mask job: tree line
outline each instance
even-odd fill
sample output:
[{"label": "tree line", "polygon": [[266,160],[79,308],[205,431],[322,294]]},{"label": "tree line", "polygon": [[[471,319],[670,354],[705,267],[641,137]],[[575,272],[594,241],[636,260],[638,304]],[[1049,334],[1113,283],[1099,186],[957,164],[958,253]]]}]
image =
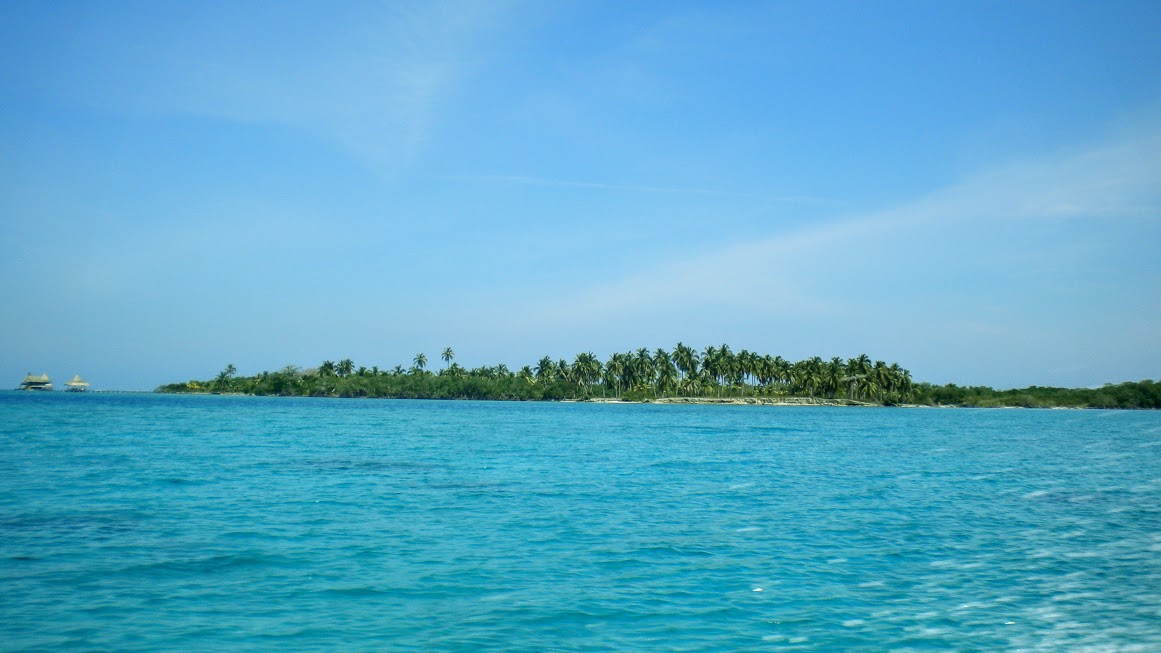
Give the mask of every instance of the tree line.
[{"label": "tree line", "polygon": [[262,372],[253,376],[238,376],[235,366],[229,365],[212,380],[169,384],[159,387],[158,392],[230,392],[263,395],[469,399],[546,400],[605,398],[645,400],[667,397],[805,397],[891,404],[912,401],[915,387],[909,371],[892,362],[873,361],[866,354],[847,359],[814,357],[793,363],[779,356],[764,355],[743,349],[736,352],[727,344],[696,349],[679,342],[672,350],[640,348],[631,352],[615,353],[603,361],[590,351],[577,354],[572,360],[545,356],[535,363],[513,370],[503,364],[466,369],[457,363],[451,346],[441,351],[442,369],[430,370],[426,353],[417,354],[406,369],[401,364],[389,369],[356,365],[351,359],[327,360],[317,367],[305,370],[291,365],[276,372]]},{"label": "tree line", "polygon": [[1054,407],[1083,408],[1161,409],[1161,384],[1151,380],[1115,384],[1106,384],[1100,388],[1066,388],[1035,386],[1019,389],[998,390],[985,386],[936,385],[925,383],[917,384],[915,392],[918,402],[930,405],[947,405],[984,408],[995,407],[1049,408]]},{"label": "tree line", "polygon": [[399,364],[391,368],[357,366],[352,359],[328,360],[309,370],[290,365],[276,372],[265,371],[252,376],[239,376],[231,363],[213,379],[163,385],[156,391],[171,393],[240,393],[257,395],[502,400],[554,400],[603,398],[645,401],[668,397],[712,398],[806,398],[854,401],[886,405],[915,404],[936,406],[1122,408],[1161,409],[1161,384],[1151,381],[1129,382],[1092,389],[1030,386],[1022,389],[998,390],[985,386],[964,386],[915,383],[907,369],[862,355],[847,359],[814,357],[795,362],[742,349],[736,352],[727,344],[697,350],[679,342],[672,350],[640,348],[632,352],[615,353],[603,361],[590,351],[577,354],[571,361],[544,356],[538,362],[514,370],[503,364],[466,369],[457,362],[453,348],[444,348],[438,357],[444,365],[432,371],[426,353],[418,353],[407,368]]}]

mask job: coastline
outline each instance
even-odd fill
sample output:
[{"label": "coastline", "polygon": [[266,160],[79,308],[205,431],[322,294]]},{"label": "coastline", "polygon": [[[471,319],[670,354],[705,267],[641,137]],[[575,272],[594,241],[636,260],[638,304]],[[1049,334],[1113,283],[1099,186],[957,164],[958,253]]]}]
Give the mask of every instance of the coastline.
[{"label": "coastline", "polygon": [[634,403],[684,405],[752,405],[775,406],[820,406],[843,407],[880,407],[884,404],[843,399],[833,399],[802,397],[664,397],[640,401],[636,401],[613,398],[591,398],[576,401],[583,403]]}]

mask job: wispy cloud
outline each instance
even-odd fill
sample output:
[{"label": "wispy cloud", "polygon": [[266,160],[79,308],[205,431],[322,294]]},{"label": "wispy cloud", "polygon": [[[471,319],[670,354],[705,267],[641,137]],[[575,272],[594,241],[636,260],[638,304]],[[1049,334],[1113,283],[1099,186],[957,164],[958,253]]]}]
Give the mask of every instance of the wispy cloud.
[{"label": "wispy cloud", "polygon": [[463,181],[568,189],[621,192],[669,194],[678,195],[682,194],[712,196],[725,196],[747,198],[762,202],[834,207],[846,205],[844,200],[806,195],[775,195],[739,192],[689,186],[661,186],[642,184],[622,184],[581,180],[557,179],[523,175],[493,175],[465,175],[452,178]]},{"label": "wispy cloud", "polygon": [[110,47],[121,25],[98,25],[79,38],[93,38],[96,57],[87,67],[88,80],[69,77],[58,91],[116,111],[189,114],[249,124],[264,124],[293,129],[346,150],[379,169],[392,170],[411,162],[430,136],[446,98],[471,70],[484,39],[506,8],[504,3],[474,3],[405,2],[361,6],[346,12],[304,3],[280,16],[270,16],[244,4],[230,7],[179,9],[168,30],[133,35],[133,42]]},{"label": "wispy cloud", "polygon": [[922,286],[925,279],[940,278],[952,289],[958,275],[970,275],[990,265],[1026,266],[1029,257],[1068,262],[1085,243],[1081,232],[1062,244],[1037,242],[1033,224],[1047,220],[1145,220],[1144,231],[1158,236],[1156,222],[1161,220],[1161,125],[1151,124],[1124,134],[1109,143],[997,167],[916,200],[886,210],[856,215],[684,258],[585,289],[542,306],[537,319],[546,324],[597,324],[633,316],[679,315],[708,311],[743,310],[753,317],[845,317],[859,320],[868,298],[883,295],[882,280],[899,281],[904,288]]},{"label": "wispy cloud", "polygon": [[516,175],[476,175],[455,177],[462,180],[497,183],[514,185],[539,186],[555,188],[584,189],[607,191],[619,191],[653,193],[715,195],[722,192],[710,189],[688,187],[673,187],[609,183],[545,178]]}]

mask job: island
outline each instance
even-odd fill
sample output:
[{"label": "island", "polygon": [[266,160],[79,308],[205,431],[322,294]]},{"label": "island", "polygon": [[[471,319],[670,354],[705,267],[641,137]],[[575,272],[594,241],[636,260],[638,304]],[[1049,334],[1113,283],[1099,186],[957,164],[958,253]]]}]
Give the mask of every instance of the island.
[{"label": "island", "polygon": [[466,369],[457,363],[451,346],[441,351],[442,368],[432,371],[425,353],[416,354],[408,368],[398,365],[389,369],[357,365],[349,358],[305,369],[291,365],[274,372],[265,371],[251,376],[239,376],[233,364],[227,365],[215,378],[168,384],[155,389],[161,393],[223,393],[282,396],[549,401],[642,402],[665,404],[743,404],[865,406],[921,406],[1161,409],[1161,384],[1148,380],[1106,385],[1100,388],[1061,388],[1033,386],[1021,389],[998,390],[985,386],[962,387],[952,384],[915,383],[908,369],[863,355],[847,359],[814,357],[791,363],[784,358],[742,350],[736,352],[728,345],[710,346],[700,351],[678,342],[673,350],[640,348],[632,352],[614,353],[604,362],[591,352],[578,353],[571,361],[544,356],[537,363],[514,370],[503,364]]}]

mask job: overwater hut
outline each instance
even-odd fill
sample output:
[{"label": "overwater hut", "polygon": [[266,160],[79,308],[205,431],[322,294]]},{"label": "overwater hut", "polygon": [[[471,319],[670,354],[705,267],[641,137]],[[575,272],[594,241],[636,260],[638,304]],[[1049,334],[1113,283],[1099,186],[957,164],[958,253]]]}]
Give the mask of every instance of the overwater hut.
[{"label": "overwater hut", "polygon": [[43,374],[38,376],[28,373],[20,385],[20,390],[39,391],[51,391],[53,387],[47,374]]},{"label": "overwater hut", "polygon": [[74,375],[73,379],[65,383],[66,390],[72,392],[82,392],[86,390],[90,387],[91,384],[81,379],[80,375]]}]

